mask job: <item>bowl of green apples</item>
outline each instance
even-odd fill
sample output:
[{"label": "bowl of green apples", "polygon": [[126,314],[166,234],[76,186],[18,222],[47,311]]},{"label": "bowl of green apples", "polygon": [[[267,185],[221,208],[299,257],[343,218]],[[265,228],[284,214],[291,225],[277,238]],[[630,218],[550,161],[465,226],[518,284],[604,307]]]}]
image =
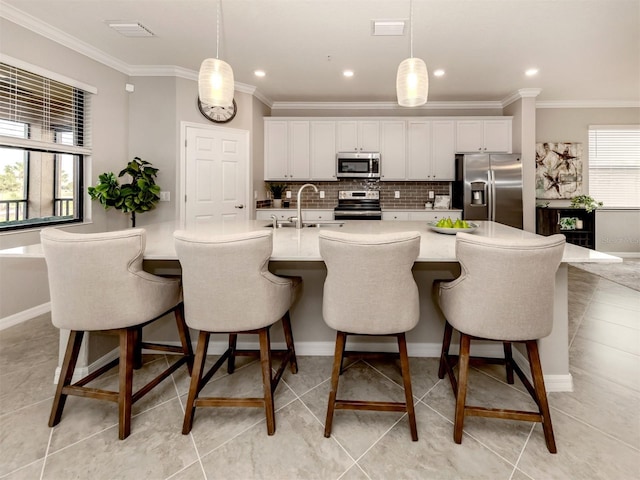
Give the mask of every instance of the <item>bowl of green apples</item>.
[{"label": "bowl of green apples", "polygon": [[426,222],[429,228],[439,233],[446,234],[451,234],[453,235],[459,232],[463,232],[470,233],[476,230],[480,226],[473,222],[469,222],[465,220],[457,219],[454,222],[449,216],[436,221]]}]

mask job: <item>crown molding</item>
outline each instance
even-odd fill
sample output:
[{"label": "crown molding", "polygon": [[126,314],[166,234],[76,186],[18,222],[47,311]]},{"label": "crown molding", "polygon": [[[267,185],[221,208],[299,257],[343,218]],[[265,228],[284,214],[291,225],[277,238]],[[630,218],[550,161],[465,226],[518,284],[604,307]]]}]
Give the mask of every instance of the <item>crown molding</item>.
[{"label": "crown molding", "polygon": [[0,0],[0,16],[29,30],[75,51],[122,73],[129,75],[130,71],[129,65],[82,41],[10,5]]},{"label": "crown molding", "polygon": [[279,102],[277,101],[272,104],[272,110],[397,110],[416,111],[421,110],[454,109],[491,109],[502,108],[502,103],[498,101],[463,101],[441,102],[428,102],[424,105],[419,107],[401,107],[395,102]]},{"label": "crown molding", "polygon": [[539,88],[524,88],[519,90],[504,98],[501,102],[502,108],[506,107],[512,103],[523,98],[535,98],[543,91]]},{"label": "crown molding", "polygon": [[540,101],[536,103],[536,108],[640,108],[640,101],[624,101],[604,100],[600,101],[594,100],[586,100],[582,101]]}]

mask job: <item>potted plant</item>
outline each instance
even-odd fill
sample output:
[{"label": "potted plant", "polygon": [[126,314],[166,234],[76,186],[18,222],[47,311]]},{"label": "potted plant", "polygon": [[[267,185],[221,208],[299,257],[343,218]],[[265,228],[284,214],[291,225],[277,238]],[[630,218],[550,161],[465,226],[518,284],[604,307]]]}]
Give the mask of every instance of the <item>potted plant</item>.
[{"label": "potted plant", "polygon": [[587,212],[591,212],[595,209],[603,206],[603,202],[598,202],[590,196],[586,195],[579,195],[571,199],[571,206],[574,208],[584,208]]},{"label": "potted plant", "polygon": [[[135,213],[142,213],[154,209],[159,199],[160,187],[155,182],[158,170],[150,165],[152,164],[136,156],[116,177],[114,173],[108,172],[99,175],[99,182],[94,186],[88,188],[88,193],[93,200],[98,200],[106,210],[113,207],[126,213],[131,213],[131,225],[135,228]],[[126,174],[131,177],[131,182],[119,184],[118,179]]]},{"label": "potted plant", "polygon": [[273,206],[276,208],[281,208],[281,201],[283,193],[287,190],[287,184],[275,183],[268,183],[268,189],[271,193],[273,200]]}]

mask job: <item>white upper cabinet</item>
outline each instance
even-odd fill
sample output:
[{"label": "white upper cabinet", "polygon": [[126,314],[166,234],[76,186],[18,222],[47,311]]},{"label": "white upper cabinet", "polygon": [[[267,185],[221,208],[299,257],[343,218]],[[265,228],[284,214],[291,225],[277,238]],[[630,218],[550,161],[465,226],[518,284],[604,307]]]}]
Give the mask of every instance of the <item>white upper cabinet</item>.
[{"label": "white upper cabinet", "polygon": [[455,180],[455,155],[456,151],[455,138],[455,122],[452,120],[437,120],[432,122],[432,140],[430,180],[444,181]]},{"label": "white upper cabinet", "polygon": [[339,152],[380,152],[380,121],[356,120],[350,120],[348,121],[337,121],[337,144]]},{"label": "white upper cabinet", "polygon": [[407,139],[408,157],[407,168],[407,180],[414,180],[447,181],[454,180],[455,168],[455,122],[451,120],[435,120],[431,121],[411,120],[408,122]]},{"label": "white upper cabinet", "polygon": [[289,147],[288,134],[289,122],[285,121],[269,121],[265,123],[265,147],[264,151],[265,169],[265,180],[287,180],[289,177]]},{"label": "white upper cabinet", "polygon": [[512,122],[510,118],[509,119],[489,120],[458,120],[456,123],[456,151],[462,153],[483,153],[487,152],[504,153],[511,153],[512,147]]},{"label": "white upper cabinet", "polygon": [[304,180],[310,178],[310,126],[308,121],[291,121],[289,125],[289,179],[294,180]]},{"label": "white upper cabinet", "polygon": [[310,155],[311,179],[316,180],[337,180],[336,175],[336,127],[334,121],[310,121],[310,133],[311,137],[310,146]]},{"label": "white upper cabinet", "polygon": [[406,177],[406,124],[404,120],[380,121],[380,142],[381,164],[381,180],[404,180]]}]

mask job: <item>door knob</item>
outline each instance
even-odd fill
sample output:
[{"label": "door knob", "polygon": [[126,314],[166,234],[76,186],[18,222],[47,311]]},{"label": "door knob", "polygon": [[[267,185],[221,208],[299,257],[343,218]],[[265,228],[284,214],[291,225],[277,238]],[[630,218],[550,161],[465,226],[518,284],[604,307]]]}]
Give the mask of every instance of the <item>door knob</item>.
[{"label": "door knob", "polygon": [[244,207],[244,205],[242,204],[238,205],[235,205],[235,208],[239,209],[243,209]]}]

